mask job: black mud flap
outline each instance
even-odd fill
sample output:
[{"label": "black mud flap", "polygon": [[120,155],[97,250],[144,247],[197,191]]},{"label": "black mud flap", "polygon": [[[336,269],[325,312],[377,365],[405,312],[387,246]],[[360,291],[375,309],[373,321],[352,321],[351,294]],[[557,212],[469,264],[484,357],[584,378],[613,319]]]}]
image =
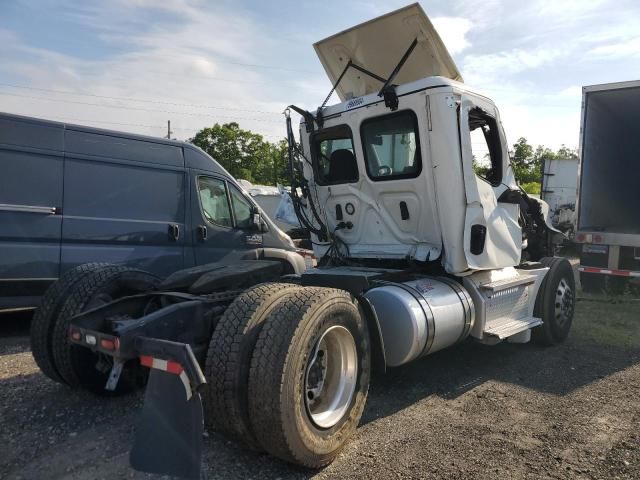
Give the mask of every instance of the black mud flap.
[{"label": "black mud flap", "polygon": [[161,370],[151,369],[145,396],[143,411],[136,429],[134,444],[130,454],[130,464],[134,469],[145,472],[174,476],[196,480],[200,478],[203,429],[203,410],[200,394],[195,392],[187,399],[185,386],[179,376]]},{"label": "black mud flap", "polygon": [[206,382],[189,345],[170,341],[140,337],[136,342],[141,354],[140,363],[151,368],[146,391],[143,410],[136,429],[134,444],[130,454],[130,463],[133,468],[140,471],[198,480],[200,476],[203,436],[203,407],[198,389]]}]

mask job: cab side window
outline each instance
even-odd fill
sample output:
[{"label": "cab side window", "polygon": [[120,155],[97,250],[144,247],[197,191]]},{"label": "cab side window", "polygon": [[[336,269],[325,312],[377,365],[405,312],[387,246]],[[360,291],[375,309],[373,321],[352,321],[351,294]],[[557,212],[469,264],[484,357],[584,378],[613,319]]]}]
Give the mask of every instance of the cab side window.
[{"label": "cab side window", "polygon": [[471,146],[474,165],[474,169],[477,175],[490,183],[494,187],[498,186],[502,181],[502,152],[500,138],[496,119],[477,106],[469,111],[469,129],[471,133]]},{"label": "cab side window", "polygon": [[314,137],[313,141],[314,149],[313,155],[314,163],[314,167],[318,184],[323,185],[331,185],[357,182],[359,177],[356,159],[354,152],[351,129],[346,125],[339,125],[341,126],[332,127],[319,131]]},{"label": "cab side window", "polygon": [[224,181],[219,179],[208,177],[198,177],[198,192],[201,206],[204,217],[209,222],[220,226],[229,227],[233,226],[230,208],[226,191],[226,186]]}]

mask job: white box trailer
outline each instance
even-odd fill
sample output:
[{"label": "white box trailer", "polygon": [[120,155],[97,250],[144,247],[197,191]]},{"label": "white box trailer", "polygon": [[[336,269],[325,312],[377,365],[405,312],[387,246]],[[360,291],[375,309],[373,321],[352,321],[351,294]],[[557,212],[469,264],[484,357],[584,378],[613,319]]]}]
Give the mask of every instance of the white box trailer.
[{"label": "white box trailer", "polygon": [[631,279],[640,278],[640,190],[637,184],[640,172],[640,80],[583,87],[582,115],[576,241],[583,244],[579,269],[584,291],[601,291],[606,289],[611,293],[623,293]]}]

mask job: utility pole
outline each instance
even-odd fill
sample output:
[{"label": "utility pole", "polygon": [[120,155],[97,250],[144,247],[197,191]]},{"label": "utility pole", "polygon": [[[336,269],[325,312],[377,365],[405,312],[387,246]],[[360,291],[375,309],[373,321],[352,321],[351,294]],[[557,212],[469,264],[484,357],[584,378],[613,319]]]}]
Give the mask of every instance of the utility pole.
[{"label": "utility pole", "polygon": [[168,120],[167,123],[167,133],[166,137],[167,139],[171,139],[171,135],[173,132],[171,130],[170,124],[170,120]]}]

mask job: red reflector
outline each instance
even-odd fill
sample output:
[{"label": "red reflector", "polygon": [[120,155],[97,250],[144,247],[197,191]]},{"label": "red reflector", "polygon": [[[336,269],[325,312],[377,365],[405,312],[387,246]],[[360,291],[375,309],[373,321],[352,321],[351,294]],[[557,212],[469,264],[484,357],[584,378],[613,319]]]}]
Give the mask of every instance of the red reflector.
[{"label": "red reflector", "polygon": [[82,336],[80,331],[76,330],[71,330],[70,334],[70,338],[75,341],[80,341]]},{"label": "red reflector", "polygon": [[173,374],[180,375],[183,370],[182,365],[176,362],[170,361],[167,364],[167,369],[166,371]]},{"label": "red reflector", "polygon": [[630,272],[629,271],[619,270],[613,270],[612,273],[613,275],[622,276],[630,276]]},{"label": "red reflector", "polygon": [[593,242],[596,243],[602,243],[603,241],[603,236],[601,235],[594,235],[593,238]]},{"label": "red reflector", "polygon": [[153,358],[150,356],[140,356],[140,364],[149,368],[152,368],[153,364]]},{"label": "red reflector", "polygon": [[117,350],[119,347],[119,341],[117,338],[113,339],[108,339],[104,338],[100,340],[100,347],[106,350]]}]

